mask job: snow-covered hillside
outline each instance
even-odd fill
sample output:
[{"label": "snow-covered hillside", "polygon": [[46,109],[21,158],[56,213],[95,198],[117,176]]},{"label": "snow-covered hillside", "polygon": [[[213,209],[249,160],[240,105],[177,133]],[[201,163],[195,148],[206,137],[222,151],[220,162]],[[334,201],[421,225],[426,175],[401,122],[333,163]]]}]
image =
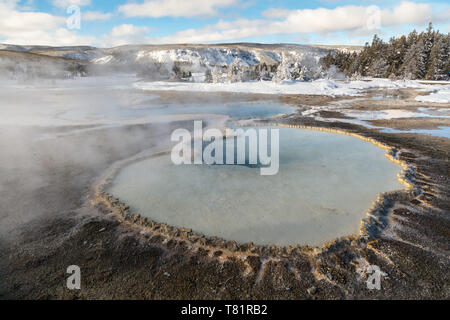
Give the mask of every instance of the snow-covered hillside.
[{"label": "snow-covered hillside", "polygon": [[[104,49],[89,47],[54,47],[30,46],[0,45],[0,53],[8,54],[9,60],[14,59],[20,66],[20,60],[26,57],[43,57],[48,62],[50,58],[62,59],[66,61],[77,62],[85,67],[87,75],[98,75],[114,73],[135,73],[140,77],[150,80],[169,80],[214,83],[229,83],[262,80],[280,81],[287,80],[308,80],[317,79],[323,76],[323,70],[319,62],[320,58],[326,55],[331,49],[310,46],[296,45],[228,44],[222,45],[168,45],[154,46],[150,45],[134,46],[123,46],[114,48]],[[13,71],[18,68],[14,66]]]},{"label": "snow-covered hillside", "polygon": [[77,77],[86,75],[85,63],[84,64],[78,60],[43,55],[32,53],[25,51],[20,51],[0,50],[0,79],[5,79],[28,80],[40,78],[49,78],[56,79]]},{"label": "snow-covered hillside", "polygon": [[143,77],[155,80],[185,80],[195,82],[210,82],[214,83],[231,82],[240,82],[254,80],[307,80],[319,78],[322,74],[322,69],[319,63],[320,58],[329,51],[323,49],[306,46],[279,46],[215,45],[213,46],[173,46],[155,47],[151,46],[131,47],[122,47],[106,50],[102,54],[91,60],[94,70],[121,69],[134,69]]}]

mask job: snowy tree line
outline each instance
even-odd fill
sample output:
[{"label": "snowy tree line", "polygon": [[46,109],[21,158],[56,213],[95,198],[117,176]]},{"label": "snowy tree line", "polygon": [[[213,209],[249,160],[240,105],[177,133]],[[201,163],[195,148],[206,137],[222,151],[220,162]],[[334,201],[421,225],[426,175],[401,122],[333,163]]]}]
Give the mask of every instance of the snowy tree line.
[{"label": "snowy tree line", "polygon": [[432,23],[430,23],[426,31],[419,34],[415,30],[407,36],[402,36],[398,38],[393,37],[386,43],[375,34],[371,44],[367,43],[362,51],[358,53],[332,52],[323,58],[322,62],[327,69],[334,66],[350,77],[359,77],[363,76],[380,78],[405,79],[446,80],[450,80],[450,59],[449,55],[450,41],[450,34],[445,35],[433,29]]}]

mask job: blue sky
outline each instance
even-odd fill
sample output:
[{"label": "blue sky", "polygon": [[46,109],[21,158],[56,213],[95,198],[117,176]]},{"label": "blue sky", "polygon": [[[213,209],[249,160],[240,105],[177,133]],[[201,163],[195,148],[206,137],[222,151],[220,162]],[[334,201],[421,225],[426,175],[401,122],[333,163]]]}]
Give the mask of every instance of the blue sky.
[{"label": "blue sky", "polygon": [[[345,0],[341,1],[333,0],[306,1],[290,0],[132,0],[111,0],[107,1],[91,0],[0,0],[0,42],[20,44],[113,46],[125,44],[157,43],[206,43],[239,42],[286,43],[362,45],[376,33],[386,40],[393,36],[407,33],[413,29],[424,30],[429,21],[433,21],[435,28],[445,32],[450,32],[450,4],[445,0],[425,1]],[[76,24],[79,16],[80,25]],[[68,17],[72,23],[67,23]]]}]

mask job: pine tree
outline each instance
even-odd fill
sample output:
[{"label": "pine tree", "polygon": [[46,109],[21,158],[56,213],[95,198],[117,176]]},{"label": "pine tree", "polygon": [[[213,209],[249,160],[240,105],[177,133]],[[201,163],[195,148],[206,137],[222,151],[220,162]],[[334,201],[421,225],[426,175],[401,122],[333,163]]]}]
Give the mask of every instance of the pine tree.
[{"label": "pine tree", "polygon": [[402,71],[401,73],[404,78],[413,79],[421,79],[424,77],[426,68],[425,63],[425,51],[423,39],[421,39],[416,43],[412,44],[412,45],[408,50],[405,57],[405,61],[402,67]]},{"label": "pine tree", "polygon": [[415,79],[417,75],[418,72],[417,67],[417,62],[416,58],[417,46],[416,44],[412,44],[409,48],[406,54],[404,63],[402,66],[401,75],[405,78],[411,79]]},{"label": "pine tree", "polygon": [[387,77],[391,78],[428,79],[436,80],[449,79],[450,67],[449,46],[450,38],[450,34],[445,35],[433,30],[433,26],[430,22],[426,31],[418,34],[416,30],[412,31],[408,36],[403,36],[399,38],[391,38],[389,43],[385,43],[376,35],[374,36],[371,44],[367,43],[362,51],[358,53],[348,54],[340,52],[330,54],[323,58],[322,61],[326,69],[333,65],[350,77],[359,76]]},{"label": "pine tree", "polygon": [[360,64],[360,60],[359,56],[355,51],[349,58],[349,63],[348,67],[345,71],[346,75],[349,76],[353,76],[358,74],[358,69]]},{"label": "pine tree", "polygon": [[431,61],[430,57],[432,49],[434,45],[435,38],[435,34],[433,30],[433,26],[431,22],[430,22],[426,32],[423,36],[424,40],[424,48],[423,53],[425,61],[424,60],[426,69],[427,71],[430,67]]},{"label": "pine tree", "polygon": [[372,63],[371,50],[371,48],[367,42],[363,50],[360,54],[359,59],[359,63],[357,73],[362,76],[366,76],[369,69]]},{"label": "pine tree", "polygon": [[417,77],[418,79],[422,79],[425,77],[428,59],[427,52],[428,49],[425,47],[425,44],[423,39],[421,39],[417,44],[417,71],[418,69]]},{"label": "pine tree", "polygon": [[449,45],[448,40],[444,37],[439,37],[432,49],[430,56],[431,62],[427,73],[426,78],[432,80],[445,80],[448,78],[448,74],[446,74],[446,66],[448,62],[449,56]]},{"label": "pine tree", "polygon": [[406,36],[403,36],[398,39],[394,39],[391,43],[390,47],[392,51],[392,54],[389,59],[390,64],[388,72],[390,76],[396,77],[400,76],[401,68],[404,62],[404,59],[408,49],[407,40]]},{"label": "pine tree", "polygon": [[414,43],[418,41],[419,36],[416,30],[414,29],[408,36],[407,40],[408,44],[409,47]]},{"label": "pine tree", "polygon": [[450,52],[449,54],[450,46],[450,33],[448,33],[446,37],[445,35],[446,49],[447,47],[446,56],[446,61],[444,70],[445,78],[446,80],[450,80]]},{"label": "pine tree", "polygon": [[369,71],[369,75],[373,77],[380,78],[384,78],[388,76],[388,64],[385,58],[384,57],[380,57],[376,60],[375,60],[371,67]]}]

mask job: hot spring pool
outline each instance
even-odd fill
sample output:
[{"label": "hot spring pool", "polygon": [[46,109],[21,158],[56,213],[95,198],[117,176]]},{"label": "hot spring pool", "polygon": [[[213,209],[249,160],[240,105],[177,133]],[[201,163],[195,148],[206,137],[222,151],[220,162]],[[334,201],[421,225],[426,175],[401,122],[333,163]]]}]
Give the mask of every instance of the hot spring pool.
[{"label": "hot spring pool", "polygon": [[333,133],[299,129],[280,128],[280,168],[277,175],[261,177],[259,168],[241,165],[187,165],[175,166],[171,161],[170,154],[159,155],[127,165],[121,169],[106,191],[130,205],[132,210],[155,221],[166,223],[174,226],[189,228],[201,234],[242,242],[253,242],[257,244],[293,245],[298,244],[319,245],[340,236],[359,234],[360,222],[379,193],[403,188],[396,178],[402,168],[386,159],[384,150],[354,137]]},{"label": "hot spring pool", "polygon": [[274,103],[231,103],[225,104],[210,104],[204,105],[194,104],[172,105],[164,105],[157,108],[152,108],[147,111],[151,115],[194,114],[219,114],[226,115],[233,119],[239,120],[239,119],[262,118],[270,118],[279,115],[296,113],[296,107],[281,105]]}]

